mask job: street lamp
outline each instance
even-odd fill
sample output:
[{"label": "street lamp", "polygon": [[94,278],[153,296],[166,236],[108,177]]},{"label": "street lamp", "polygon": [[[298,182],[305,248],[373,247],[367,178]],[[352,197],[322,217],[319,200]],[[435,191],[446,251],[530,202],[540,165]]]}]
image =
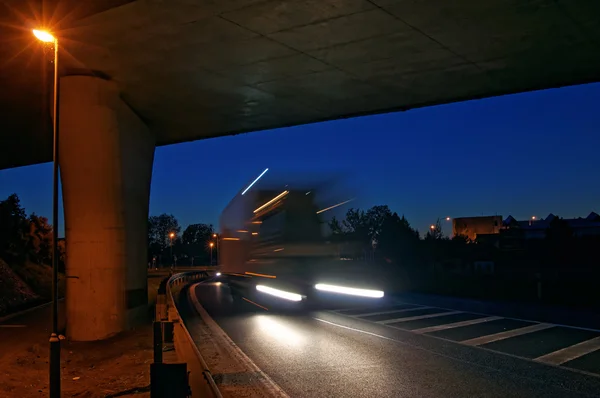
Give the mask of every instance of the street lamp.
[{"label": "street lamp", "polygon": [[36,38],[43,42],[54,44],[54,72],[53,95],[53,200],[52,223],[53,227],[52,232],[53,239],[52,252],[52,324],[51,335],[49,340],[50,346],[49,373],[49,396],[52,398],[60,398],[61,393],[60,358],[60,340],[58,336],[58,224],[58,194],[59,164],[59,153],[58,149],[59,141],[59,86],[58,63],[58,40],[49,31],[33,29],[33,33]]},{"label": "street lamp", "polygon": [[171,267],[173,267],[173,240],[175,236],[175,234],[176,233],[172,232],[169,234],[170,242],[170,255],[171,263],[172,261]]},{"label": "street lamp", "polygon": [[[216,246],[217,252],[216,254],[217,266],[219,263],[220,252],[219,247],[219,238],[217,233],[213,233],[213,238],[215,238],[216,242]],[[212,266],[212,261],[211,264]]]},{"label": "street lamp", "polygon": [[214,243],[212,242],[209,243],[210,249],[210,265],[214,264],[213,263],[212,258],[213,260],[213,249]]}]

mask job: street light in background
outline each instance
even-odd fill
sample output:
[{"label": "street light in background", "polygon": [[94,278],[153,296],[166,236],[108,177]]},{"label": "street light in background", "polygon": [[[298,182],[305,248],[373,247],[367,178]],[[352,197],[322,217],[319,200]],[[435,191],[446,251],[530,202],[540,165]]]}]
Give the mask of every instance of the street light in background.
[{"label": "street light in background", "polygon": [[175,234],[176,233],[172,232],[169,234],[170,242],[170,251],[171,267],[173,267],[173,240],[175,236]]},{"label": "street light in background", "polygon": [[53,238],[52,253],[52,326],[50,339],[49,380],[49,394],[50,398],[60,398],[61,393],[60,358],[60,340],[58,336],[58,223],[58,200],[59,156],[58,146],[59,134],[59,124],[58,120],[59,114],[59,85],[58,62],[58,40],[49,31],[33,29],[33,34],[39,40],[46,43],[53,43],[54,47],[54,58],[53,111],[53,189],[52,234]]},{"label": "street light in background", "polygon": [[209,243],[210,249],[210,265],[214,264],[213,263],[213,249],[214,243],[212,242]]},{"label": "street light in background", "polygon": [[[216,247],[217,251],[216,254],[217,266],[219,263],[220,252],[219,247],[219,237],[217,233],[213,233],[213,238],[215,238],[216,243]],[[211,264],[212,266],[212,262],[211,260]]]}]

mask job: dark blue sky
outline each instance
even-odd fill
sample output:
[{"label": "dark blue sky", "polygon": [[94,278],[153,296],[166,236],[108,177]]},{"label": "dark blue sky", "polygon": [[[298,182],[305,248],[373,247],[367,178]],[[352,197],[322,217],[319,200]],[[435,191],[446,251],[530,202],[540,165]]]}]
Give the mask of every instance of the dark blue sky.
[{"label": "dark blue sky", "polygon": [[[600,84],[585,85],[432,107],[405,112],[342,120],[187,143],[158,148],[156,152],[150,204],[150,214],[173,213],[183,225],[200,222],[217,224],[220,212],[241,187],[267,167],[274,169],[346,170],[354,174],[360,197],[354,205],[365,208],[379,204],[388,204],[393,210],[404,214],[414,226],[423,232],[437,218],[495,214],[525,218],[532,216],[544,217],[551,212],[564,217],[585,216],[591,211],[600,211]],[[51,215],[51,164],[0,171],[0,198],[14,192],[18,193],[26,210],[47,216]]]}]

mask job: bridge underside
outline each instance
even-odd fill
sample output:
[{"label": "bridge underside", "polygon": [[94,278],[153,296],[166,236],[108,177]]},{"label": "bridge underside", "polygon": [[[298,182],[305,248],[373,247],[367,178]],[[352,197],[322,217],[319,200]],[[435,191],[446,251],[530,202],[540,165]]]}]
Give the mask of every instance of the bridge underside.
[{"label": "bridge underside", "polygon": [[[66,74],[78,70],[98,71],[115,81],[125,102],[142,118],[156,137],[159,145],[364,114],[408,109],[416,107],[600,80],[600,2],[593,0],[431,0],[316,0],[298,1],[230,0],[208,1],[173,0],[166,2],[138,0],[61,26],[62,61]],[[2,51],[11,51],[14,58],[2,68],[3,90],[0,103],[3,125],[0,135],[0,169],[51,160],[51,134],[45,96],[50,80],[44,80],[42,70],[48,59],[26,30]],[[56,10],[53,20],[60,20],[64,7]],[[13,7],[25,7],[29,2],[13,2]],[[21,23],[13,18],[12,26]]]}]

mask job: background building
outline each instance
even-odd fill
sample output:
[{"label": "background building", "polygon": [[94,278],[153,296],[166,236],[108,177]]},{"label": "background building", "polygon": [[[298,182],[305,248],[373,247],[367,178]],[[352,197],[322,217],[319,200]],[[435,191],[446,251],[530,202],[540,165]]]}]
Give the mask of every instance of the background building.
[{"label": "background building", "polygon": [[456,236],[460,235],[466,237],[471,240],[476,240],[478,234],[485,234],[483,235],[491,234],[498,234],[503,224],[502,216],[482,216],[478,217],[469,217],[453,218],[453,235]]}]

